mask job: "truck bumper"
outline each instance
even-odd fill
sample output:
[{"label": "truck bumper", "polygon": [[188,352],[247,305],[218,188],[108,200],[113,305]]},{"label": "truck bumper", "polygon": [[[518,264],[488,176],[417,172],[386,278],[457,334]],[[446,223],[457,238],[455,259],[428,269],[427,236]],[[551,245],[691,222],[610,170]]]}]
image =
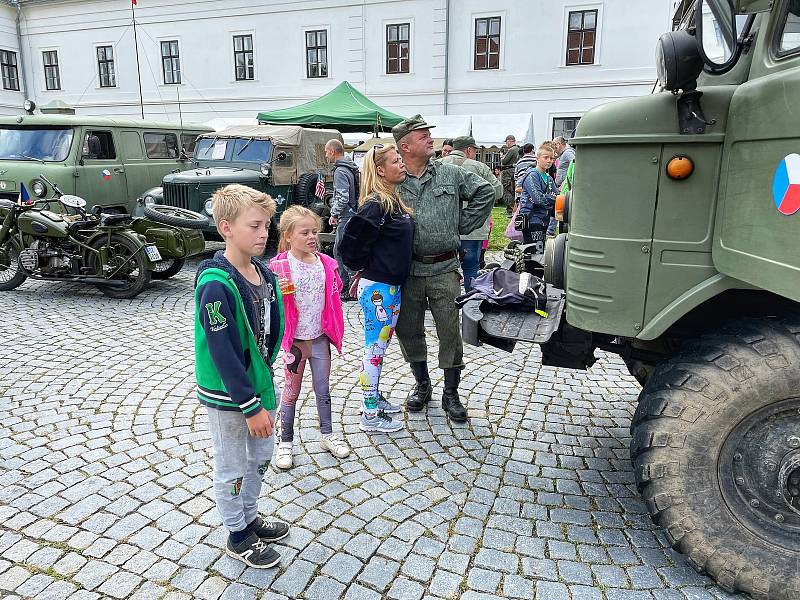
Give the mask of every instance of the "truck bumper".
[{"label": "truck bumper", "polygon": [[477,346],[487,344],[510,352],[518,341],[541,344],[546,343],[558,328],[564,311],[565,299],[565,291],[548,285],[546,311],[548,317],[543,317],[531,310],[522,310],[496,306],[481,300],[471,300],[462,307],[462,338],[466,343]]}]

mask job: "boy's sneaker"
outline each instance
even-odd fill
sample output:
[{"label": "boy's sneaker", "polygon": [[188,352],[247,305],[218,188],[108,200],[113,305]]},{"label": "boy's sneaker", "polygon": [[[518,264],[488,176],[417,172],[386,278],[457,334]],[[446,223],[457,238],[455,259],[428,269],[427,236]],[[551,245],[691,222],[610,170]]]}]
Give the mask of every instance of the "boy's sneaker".
[{"label": "boy's sneaker", "polygon": [[231,557],[241,561],[247,565],[254,568],[265,569],[275,566],[280,562],[281,558],[280,554],[273,549],[254,532],[251,532],[245,539],[237,544],[233,543],[229,536],[226,546],[226,554]]},{"label": "boy's sneaker", "polygon": [[291,441],[287,442],[281,441],[277,447],[275,465],[280,469],[286,470],[291,468],[293,464],[292,452],[293,444]]},{"label": "boy's sneaker", "polygon": [[338,436],[334,434],[322,434],[320,441],[320,446],[331,453],[335,457],[340,459],[348,457],[350,454],[350,449],[346,442]]},{"label": "boy's sneaker", "polygon": [[380,392],[377,406],[378,410],[388,414],[399,413],[402,411],[402,406],[399,404],[395,404],[391,402],[384,397]]},{"label": "boy's sneaker", "polygon": [[359,426],[362,431],[369,432],[389,433],[398,431],[403,428],[403,424],[401,421],[395,420],[389,415],[382,411],[379,411],[375,417],[371,419],[366,418],[362,413],[361,420]]},{"label": "boy's sneaker", "polygon": [[263,541],[268,542],[275,542],[281,540],[289,535],[289,524],[282,521],[266,521],[258,516],[251,526],[251,530]]}]

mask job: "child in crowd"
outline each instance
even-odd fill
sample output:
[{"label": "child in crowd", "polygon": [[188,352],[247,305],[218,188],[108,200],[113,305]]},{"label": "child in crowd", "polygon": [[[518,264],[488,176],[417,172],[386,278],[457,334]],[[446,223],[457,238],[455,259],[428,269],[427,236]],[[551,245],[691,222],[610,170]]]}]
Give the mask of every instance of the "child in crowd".
[{"label": "child in crowd", "polygon": [[299,396],[306,363],[310,363],[321,434],[320,446],[339,459],[350,455],[350,449],[343,439],[333,433],[329,381],[331,366],[331,343],[341,353],[344,324],[341,296],[342,283],[337,271],[337,261],[318,251],[317,237],[321,227],[320,217],[308,208],[296,205],[285,210],[280,219],[280,232],[279,253],[270,263],[271,268],[277,272],[280,279],[286,325],[282,346],[284,352],[285,380],[280,409],[281,427],[281,440],[277,450],[276,466],[282,469],[290,469],[293,463],[292,452],[296,402]]},{"label": "child in crowd", "polygon": [[553,209],[557,192],[555,184],[548,172],[553,163],[555,155],[552,145],[548,142],[544,142],[538,149],[536,154],[537,162],[535,168],[530,170],[522,183],[522,192],[520,196],[518,218],[521,226],[516,228],[523,234],[524,243],[529,244],[535,243],[539,244],[541,253],[543,250],[545,236]]},{"label": "child in crowd", "polygon": [[268,543],[282,539],[289,534],[289,525],[280,521],[266,522],[257,513],[257,501],[273,449],[273,427],[276,397],[270,366],[275,361],[284,326],[276,276],[257,258],[264,252],[270,221],[277,207],[270,196],[243,185],[229,185],[217,191],[212,198],[217,228],[227,247],[199,265],[195,282],[195,365],[198,399],[207,409],[213,448],[215,501],[228,533],[226,553],[252,567],[267,568],[277,565],[281,557]]},{"label": "child in crowd", "polygon": [[399,197],[397,186],[405,180],[406,171],[402,160],[394,145],[375,145],[365,156],[362,166],[362,179],[358,213],[352,217],[344,234],[340,250],[344,264],[358,272],[351,290],[355,288],[364,315],[365,329],[365,348],[358,380],[364,393],[360,430],[385,433],[399,431],[404,426],[401,420],[392,418],[391,413],[400,413],[401,407],[386,400],[379,392],[379,382],[385,354],[396,326],[401,304],[401,286],[407,279],[411,267],[414,224],[410,210]]}]

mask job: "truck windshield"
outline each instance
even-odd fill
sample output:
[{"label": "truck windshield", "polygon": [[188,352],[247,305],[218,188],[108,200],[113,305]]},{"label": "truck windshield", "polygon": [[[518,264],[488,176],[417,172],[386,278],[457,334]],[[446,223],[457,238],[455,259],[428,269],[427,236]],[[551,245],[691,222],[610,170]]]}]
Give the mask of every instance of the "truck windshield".
[{"label": "truck windshield", "polygon": [[75,130],[71,128],[37,128],[3,127],[0,130],[0,160],[37,160],[59,162],[64,160],[68,156]]},{"label": "truck windshield", "polygon": [[202,161],[251,162],[260,164],[271,160],[272,142],[268,140],[263,140],[251,138],[201,138],[197,143],[194,156],[195,160]]}]

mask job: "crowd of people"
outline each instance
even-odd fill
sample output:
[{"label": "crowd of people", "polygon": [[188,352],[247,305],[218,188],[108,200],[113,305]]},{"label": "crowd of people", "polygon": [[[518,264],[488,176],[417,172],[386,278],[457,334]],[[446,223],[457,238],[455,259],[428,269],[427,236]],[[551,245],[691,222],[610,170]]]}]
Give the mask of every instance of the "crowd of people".
[{"label": "crowd of people", "polygon": [[[342,299],[357,298],[363,317],[363,352],[359,358],[360,430],[373,433],[393,433],[403,428],[401,403],[381,393],[380,380],[386,352],[396,331],[404,361],[408,362],[416,383],[405,401],[406,411],[423,412],[433,396],[425,328],[425,311],[431,310],[438,340],[438,366],[444,372],[442,407],[451,422],[465,423],[469,416],[459,396],[460,373],[464,366],[457,299],[464,287],[469,290],[478,269],[489,233],[492,207],[504,198],[507,206],[524,217],[521,229],[526,241],[544,239],[561,165],[553,177],[548,173],[556,155],[565,156],[569,147],[542,143],[534,155],[530,143],[519,150],[512,135],[507,138],[500,179],[477,156],[478,146],[470,135],[446,141],[444,156],[436,160],[430,126],[419,114],[393,127],[393,143],[373,145],[358,171],[338,140],[331,140],[324,151],[334,168],[334,193],[330,221],[336,228],[335,260],[320,252],[317,239],[322,226],[319,215],[302,206],[291,206],[281,214],[279,252],[266,266],[261,260],[276,205],[269,196],[242,185],[229,185],[215,193],[212,200],[217,227],[227,247],[199,265],[195,283],[195,340],[197,397],[208,410],[213,447],[215,500],[228,534],[226,553],[255,568],[268,568],[279,563],[280,555],[268,544],[289,535],[289,523],[262,520],[257,511],[257,498],[274,450],[273,430],[277,413],[281,431],[274,464],[281,469],[292,468],[295,409],[308,363],[319,420],[321,447],[340,459],[351,454],[345,439],[334,431],[329,383],[332,358],[331,345],[341,354],[344,331]],[[283,349],[284,387],[278,399],[272,368]]]}]

